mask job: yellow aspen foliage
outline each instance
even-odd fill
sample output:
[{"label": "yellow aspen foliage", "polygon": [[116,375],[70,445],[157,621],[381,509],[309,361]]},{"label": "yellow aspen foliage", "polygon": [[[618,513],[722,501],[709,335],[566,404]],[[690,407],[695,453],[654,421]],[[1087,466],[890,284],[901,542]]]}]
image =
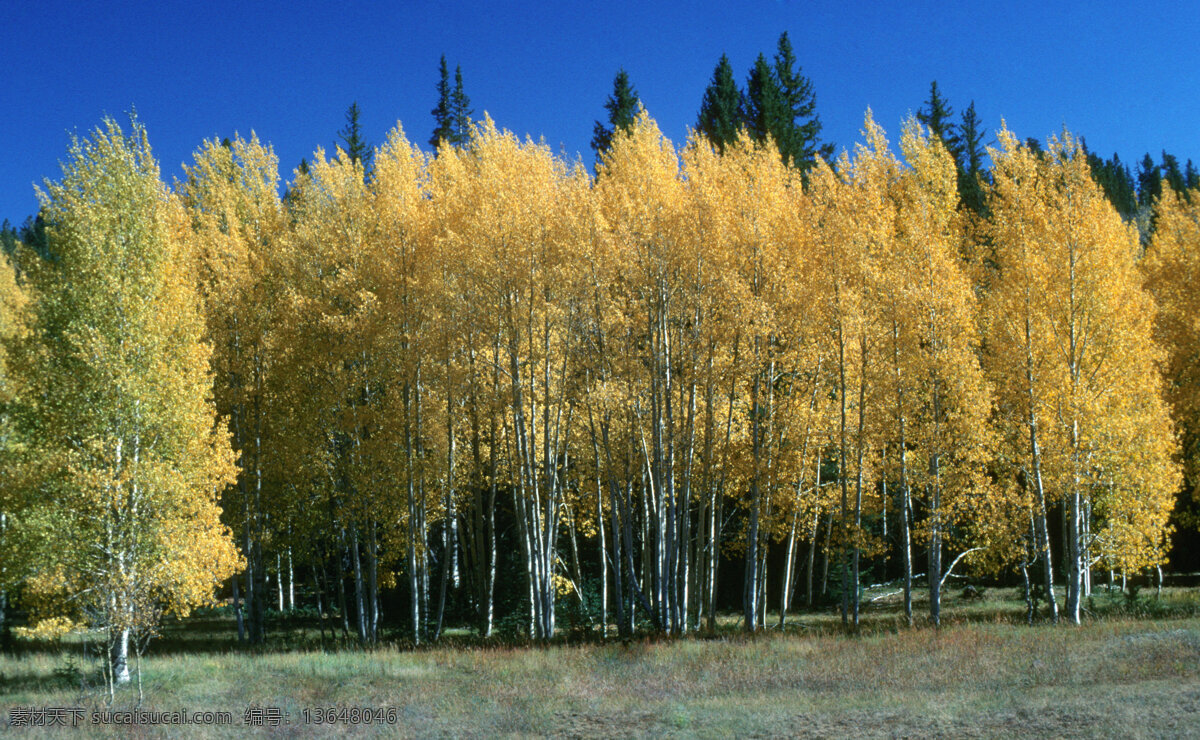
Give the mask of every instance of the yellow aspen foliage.
[{"label": "yellow aspen foliage", "polygon": [[25,338],[29,303],[24,287],[18,283],[13,266],[8,257],[0,255],[0,630],[3,626],[8,590],[22,580],[28,561],[28,551],[17,544],[15,527],[20,519],[20,513],[29,503],[26,489],[21,480],[19,459],[24,450],[16,420],[17,406],[25,394],[19,373],[15,372],[9,357],[11,351],[17,351]]},{"label": "yellow aspen foliage", "polygon": [[1154,338],[1165,353],[1163,368],[1166,398],[1171,405],[1173,417],[1181,438],[1185,472],[1195,498],[1199,501],[1200,481],[1200,286],[1200,195],[1194,190],[1184,197],[1167,187],[1155,208],[1155,231],[1141,264],[1146,277],[1147,289],[1154,295],[1158,308],[1155,319]]},{"label": "yellow aspen foliage", "polygon": [[1102,558],[1111,568],[1136,569],[1161,563],[1179,473],[1171,459],[1175,446],[1157,365],[1162,355],[1152,335],[1155,306],[1134,263],[1139,251],[1136,232],[1120,218],[1093,180],[1079,145],[1069,134],[1051,141],[1045,155],[1030,152],[1006,128],[999,133],[1001,148],[991,154],[996,165],[990,234],[994,245],[985,316],[990,372],[997,385],[1002,420],[1022,420],[1024,430],[1005,429],[1007,440],[1025,447],[1021,474],[1032,490],[1043,489],[1037,508],[1058,500],[1066,510],[1067,617],[1078,623],[1080,597],[1092,564]]},{"label": "yellow aspen foliage", "polygon": [[[287,498],[274,502],[269,523],[263,487],[272,428],[267,419],[272,407],[267,393],[273,364],[272,329],[278,320],[276,267],[288,234],[286,215],[278,194],[279,182],[277,160],[273,152],[252,134],[249,142],[238,135],[232,142],[206,141],[196,153],[193,166],[185,166],[185,181],[177,188],[191,222],[190,242],[197,261],[196,274],[207,327],[207,339],[213,348],[214,394],[219,414],[227,418],[240,468],[238,485],[225,490],[226,518],[241,541],[248,572],[246,600],[251,606],[251,634],[255,642],[261,639],[261,623],[264,609],[263,550],[269,524],[282,533],[296,518]],[[240,597],[235,584],[235,608],[240,610]]]},{"label": "yellow aspen foliage", "polygon": [[30,415],[30,435],[36,438],[39,454],[37,559],[30,590],[58,597],[76,616],[109,633],[113,679],[128,681],[128,643],[152,630],[162,609],[181,614],[212,599],[214,587],[232,574],[239,561],[227,527],[220,522],[217,495],[236,473],[225,424],[217,420],[211,394],[208,346],[201,341],[204,327],[192,269],[196,262],[183,238],[189,229],[180,203],[163,187],[142,126],[134,120],[128,136],[109,118],[88,139],[74,140],[62,179],[40,193],[46,216],[49,249],[54,258],[37,266],[32,275],[39,296],[28,354],[32,396],[41,399]]}]

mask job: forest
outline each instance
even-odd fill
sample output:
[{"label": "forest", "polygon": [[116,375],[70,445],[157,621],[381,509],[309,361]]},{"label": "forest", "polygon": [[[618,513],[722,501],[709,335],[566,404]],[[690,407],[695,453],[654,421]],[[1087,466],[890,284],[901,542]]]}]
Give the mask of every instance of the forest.
[{"label": "forest", "polygon": [[273,149],[256,136],[204,141],[179,182],[164,184],[143,124],[109,119],[72,143],[60,180],[45,182],[37,224],[8,237],[0,277],[0,628],[33,638],[88,627],[104,635],[108,675],[119,685],[163,620],[219,601],[231,607],[239,642],[262,643],[269,611],[312,610],[322,632],[374,646],[387,628],[415,646],[438,642],[451,626],[545,642],[567,631],[622,638],[713,631],[720,612],[736,609],[745,631],[759,631],[803,608],[834,605],[849,628],[859,624],[866,584],[895,581],[906,621],[938,625],[948,578],[966,573],[1020,586],[1028,621],[1081,622],[1094,585],[1162,572],[1176,526],[1194,527],[1200,417],[1200,192],[1184,177],[1143,196],[1066,130],[1043,145],[1000,127],[994,148],[948,135],[942,98],[903,123],[896,145],[867,111],[860,142],[837,157],[818,141],[806,80],[790,77],[783,40],[773,68],[761,57],[743,94],[722,59],[693,134],[679,145],[667,140],[618,74],[607,126],[597,121],[595,172],[469,113],[460,70],[451,86],[444,58],[433,153],[422,151],[397,124],[377,149],[363,143],[352,106],[339,148],[317,151],[283,183]]}]

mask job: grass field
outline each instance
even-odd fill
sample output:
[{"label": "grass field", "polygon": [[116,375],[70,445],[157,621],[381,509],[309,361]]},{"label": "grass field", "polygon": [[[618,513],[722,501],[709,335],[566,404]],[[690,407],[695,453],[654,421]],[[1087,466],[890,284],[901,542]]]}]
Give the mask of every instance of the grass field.
[{"label": "grass field", "polygon": [[[297,630],[254,652],[236,650],[226,616],[208,616],[172,626],[144,659],[144,711],[228,711],[232,725],[144,725],[137,727],[91,724],[92,711],[131,710],[137,703],[136,689],[121,690],[111,708],[93,662],[81,656],[81,645],[20,645],[15,654],[0,656],[0,734],[16,737],[68,737],[62,729],[6,727],[18,707],[71,707],[85,710],[76,736],[129,737],[571,736],[594,737],[851,737],[1200,737],[1200,593],[1169,589],[1158,602],[1152,596],[1133,602],[1107,596],[1093,602],[1089,621],[1081,627],[1020,625],[1021,607],[1010,592],[991,592],[985,600],[950,604],[948,624],[941,629],[902,627],[893,604],[874,603],[858,635],[842,633],[833,613],[807,614],[790,620],[788,629],[748,638],[730,629],[706,638],[533,646],[500,646],[471,643],[413,651],[390,645],[370,651],[296,648],[312,636]],[[317,709],[367,707],[381,713],[364,724],[351,713],[319,725]],[[245,725],[247,708],[279,709],[278,727]]]}]

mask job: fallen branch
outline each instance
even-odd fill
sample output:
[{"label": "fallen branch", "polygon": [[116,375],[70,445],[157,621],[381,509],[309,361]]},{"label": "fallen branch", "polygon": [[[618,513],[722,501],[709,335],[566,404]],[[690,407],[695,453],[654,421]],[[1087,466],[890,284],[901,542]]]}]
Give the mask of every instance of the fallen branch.
[{"label": "fallen branch", "polygon": [[976,548],[971,548],[965,551],[956,557],[939,582],[939,588],[944,587],[945,582],[951,575],[954,568],[962,558],[972,552],[985,549],[982,547],[974,547]]},{"label": "fallen branch", "polygon": [[871,598],[868,603],[874,603],[874,602],[891,596],[895,596],[900,594],[904,591],[893,591],[895,592],[890,592]]}]

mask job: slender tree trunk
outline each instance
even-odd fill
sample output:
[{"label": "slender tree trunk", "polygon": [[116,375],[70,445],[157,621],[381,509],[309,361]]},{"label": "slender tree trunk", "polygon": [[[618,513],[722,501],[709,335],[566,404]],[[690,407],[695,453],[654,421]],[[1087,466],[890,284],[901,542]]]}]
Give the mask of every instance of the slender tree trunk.
[{"label": "slender tree trunk", "polygon": [[235,616],[238,639],[239,644],[244,643],[246,638],[243,611],[243,606],[240,597],[239,583],[240,579],[239,575],[235,574],[232,579],[232,591],[233,609]]},{"label": "slender tree trunk", "polygon": [[832,538],[834,515],[831,511],[826,518],[826,526],[825,547],[823,550],[823,560],[820,595],[824,596],[828,591],[828,579],[830,563],[830,554],[832,550]]},{"label": "slender tree trunk", "polygon": [[339,529],[339,543],[340,547],[336,570],[336,578],[338,590],[338,601],[343,629],[343,636],[347,639],[349,638],[350,628],[348,607],[345,590],[345,569],[348,556],[344,527]]},{"label": "slender tree trunk", "polygon": [[119,630],[110,638],[111,646],[110,659],[111,673],[115,685],[124,685],[129,683],[131,679],[128,662],[129,653],[130,631],[128,627]]},{"label": "slender tree trunk", "polygon": [[865,435],[865,398],[866,372],[868,355],[865,331],[860,337],[860,348],[861,356],[859,386],[858,423],[856,448],[856,480],[853,541],[853,584],[852,609],[853,625],[858,628],[860,613],[860,547],[859,542],[861,527],[864,474],[863,468],[866,442]]},{"label": "slender tree trunk", "polygon": [[380,609],[378,579],[378,549],[377,522],[372,518],[370,524],[368,546],[367,550],[368,562],[368,633],[369,641],[374,645],[378,640],[378,626],[380,618]]},{"label": "slender tree trunk", "polygon": [[849,595],[849,555],[848,550],[849,528],[849,497],[847,475],[847,423],[845,342],[841,323],[839,319],[837,335],[839,358],[839,474],[841,493],[841,503],[839,527],[839,556],[841,576],[841,618],[844,625],[849,623],[850,612]]},{"label": "slender tree trunk", "polygon": [[357,629],[360,642],[365,644],[367,640],[367,623],[365,606],[366,600],[364,590],[364,582],[361,564],[359,535],[357,524],[352,527],[350,544],[355,588],[355,601]]},{"label": "slender tree trunk", "polygon": [[[745,562],[743,592],[744,630],[752,632],[757,629],[758,597],[759,533],[759,512],[761,501],[760,483],[762,450],[760,412],[760,393],[761,371],[756,371],[751,398],[751,439],[753,468],[750,483],[750,499],[749,522],[746,539],[747,547]],[[756,361],[758,353],[756,345]]]},{"label": "slender tree trunk", "polygon": [[1039,556],[1042,560],[1047,603],[1049,607],[1052,622],[1057,623],[1058,617],[1057,603],[1053,586],[1053,574],[1044,488],[1043,483],[1034,387],[1032,345],[1032,329],[1028,309],[1025,322],[1026,366],[1026,388],[1029,407],[1028,414],[1029,439],[1038,528],[1037,541]]},{"label": "slender tree trunk", "polygon": [[288,573],[287,606],[289,611],[295,609],[295,579],[293,557],[292,548],[288,545],[287,552]]}]

